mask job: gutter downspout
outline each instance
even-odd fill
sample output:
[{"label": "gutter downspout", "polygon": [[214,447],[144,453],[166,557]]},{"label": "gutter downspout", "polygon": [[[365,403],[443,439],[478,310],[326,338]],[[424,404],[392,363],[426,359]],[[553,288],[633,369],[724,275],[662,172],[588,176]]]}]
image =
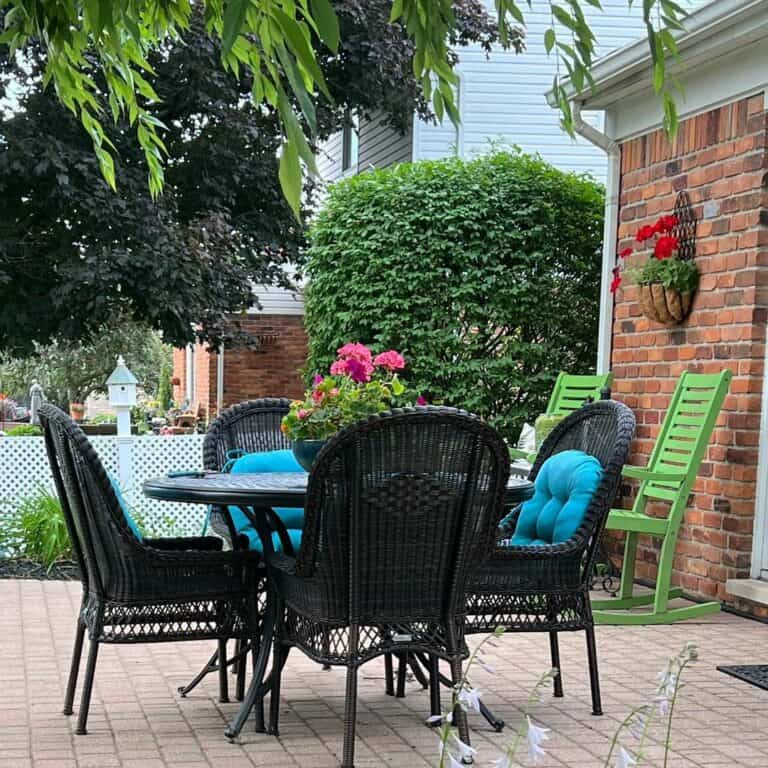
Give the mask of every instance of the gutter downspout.
[{"label": "gutter downspout", "polygon": [[216,378],[217,400],[216,398],[217,412],[217,416],[221,413],[223,409],[224,379],[224,344],[221,343],[218,350],[217,361]]},{"label": "gutter downspout", "polygon": [[584,121],[581,114],[581,103],[574,101],[571,106],[575,132],[606,153],[608,164],[606,182],[602,266],[601,275],[597,362],[596,369],[597,374],[609,373],[611,366],[611,349],[613,314],[613,296],[609,290],[612,279],[612,270],[615,263],[615,256],[618,233],[619,195],[620,177],[620,145],[604,133],[598,130]]}]

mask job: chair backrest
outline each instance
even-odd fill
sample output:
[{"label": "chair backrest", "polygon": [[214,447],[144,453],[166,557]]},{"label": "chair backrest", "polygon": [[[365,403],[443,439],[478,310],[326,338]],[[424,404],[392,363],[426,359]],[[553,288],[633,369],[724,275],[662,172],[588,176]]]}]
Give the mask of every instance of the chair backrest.
[{"label": "chair backrest", "polygon": [[573,538],[568,542],[571,546],[575,540],[582,544],[583,553],[578,555],[582,559],[584,579],[589,577],[593,563],[598,541],[619,488],[622,470],[627,460],[635,430],[635,418],[631,410],[622,403],[609,400],[600,400],[588,404],[571,413],[556,426],[546,439],[538,454],[528,479],[535,481],[544,462],[552,456],[567,450],[578,450],[596,458],[603,469],[601,481]]},{"label": "chair backrest", "polygon": [[685,472],[684,477],[678,481],[644,481],[639,488],[638,499],[643,504],[645,499],[686,502],[697,476],[730,384],[732,373],[728,368],[717,374],[698,374],[685,371],[678,382],[647,465],[648,470],[659,472]]},{"label": "chair backrest", "polygon": [[576,375],[560,372],[554,387],[546,410],[546,414],[568,414],[582,407],[588,400],[595,401],[605,398],[605,393],[609,394],[614,374],[610,373],[599,375]]},{"label": "chair backrest", "polygon": [[253,453],[291,448],[291,443],[280,429],[281,421],[290,409],[290,400],[285,398],[263,398],[237,404],[223,411],[211,424],[205,438],[203,448],[203,462],[206,469],[218,471],[222,470],[228,459],[228,454],[232,451],[241,451],[245,453]]},{"label": "chair backrest", "polygon": [[509,467],[508,450],[500,435],[478,418],[451,408],[429,407],[391,411],[355,424],[336,435],[323,447],[310,474],[302,542],[297,558],[296,575],[313,579],[319,588],[317,594],[318,612],[326,619],[349,623],[439,621],[462,612],[467,582],[490,551],[501,514]]},{"label": "chair backrest", "polygon": [[39,416],[51,469],[84,585],[88,591],[105,596],[113,595],[126,570],[124,564],[127,559],[141,551],[141,546],[129,528],[110,480],[99,458],[85,434],[67,415],[53,405],[45,403],[40,407]]}]

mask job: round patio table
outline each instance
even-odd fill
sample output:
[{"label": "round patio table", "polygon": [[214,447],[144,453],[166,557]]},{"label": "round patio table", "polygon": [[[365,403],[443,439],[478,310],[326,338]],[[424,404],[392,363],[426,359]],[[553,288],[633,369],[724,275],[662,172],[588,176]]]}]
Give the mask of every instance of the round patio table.
[{"label": "round patio table", "polygon": [[[273,507],[298,508],[305,506],[308,473],[255,473],[231,474],[202,472],[177,473],[147,480],[143,485],[143,492],[148,498],[179,503],[195,503],[220,507],[226,514],[230,514],[230,507],[236,507],[244,512],[253,524],[261,539],[265,553],[273,551],[272,533],[277,532],[284,551],[289,556],[295,554],[286,529],[279,517],[273,511]],[[236,738],[246,721],[251,710],[268,690],[268,683],[264,681],[276,618],[272,591],[268,590],[258,658],[248,691],[237,714],[225,732],[228,739]],[[515,507],[533,495],[533,483],[520,477],[509,476],[504,504],[508,508]],[[213,667],[210,663],[186,690],[190,690]]]}]

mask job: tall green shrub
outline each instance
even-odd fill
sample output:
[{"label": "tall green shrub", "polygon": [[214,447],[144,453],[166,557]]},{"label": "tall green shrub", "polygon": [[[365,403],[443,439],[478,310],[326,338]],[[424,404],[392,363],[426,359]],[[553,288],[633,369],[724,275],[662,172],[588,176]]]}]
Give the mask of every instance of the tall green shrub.
[{"label": "tall green shrub", "polygon": [[510,437],[515,437],[524,420],[530,420],[543,410],[558,370],[584,374],[593,370],[596,348],[603,210],[603,189],[591,179],[557,170],[540,159],[518,153],[500,152],[468,162],[456,159],[403,165],[387,170],[369,172],[334,185],[312,229],[307,268],[306,324],[310,339],[310,371],[327,369],[338,347],[349,340],[402,351],[408,358],[412,383],[436,399],[483,415]]}]

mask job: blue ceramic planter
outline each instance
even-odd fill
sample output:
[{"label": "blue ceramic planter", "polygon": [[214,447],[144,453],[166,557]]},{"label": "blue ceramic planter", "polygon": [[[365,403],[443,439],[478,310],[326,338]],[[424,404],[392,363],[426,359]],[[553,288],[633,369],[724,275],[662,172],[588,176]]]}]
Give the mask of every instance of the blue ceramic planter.
[{"label": "blue ceramic planter", "polygon": [[296,440],[292,447],[294,455],[299,464],[308,472],[311,470],[317,455],[328,440],[323,439],[316,439],[312,440]]}]

